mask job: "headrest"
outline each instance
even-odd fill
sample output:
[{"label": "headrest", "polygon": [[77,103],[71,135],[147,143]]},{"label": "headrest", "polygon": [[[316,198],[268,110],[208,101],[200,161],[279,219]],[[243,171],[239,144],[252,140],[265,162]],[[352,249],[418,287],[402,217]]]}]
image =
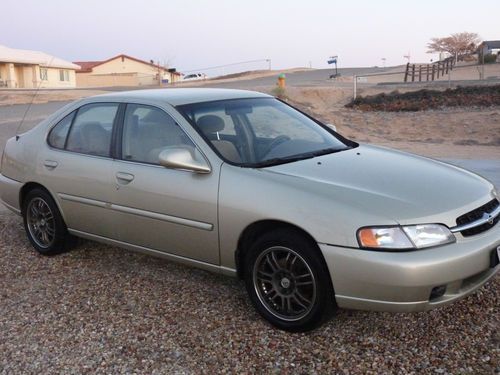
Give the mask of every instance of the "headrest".
[{"label": "headrest", "polygon": [[99,122],[95,121],[89,121],[91,122],[86,122],[81,124],[81,130],[83,133],[88,134],[92,132],[99,132],[104,134],[108,134],[107,133],[106,131]]},{"label": "headrest", "polygon": [[158,110],[151,110],[150,112],[146,114],[147,115],[142,118],[142,121],[147,122],[155,122],[160,124],[163,123],[168,123],[172,122],[166,113],[162,111]]},{"label": "headrest", "polygon": [[197,124],[201,131],[205,134],[212,134],[220,131],[224,129],[225,125],[224,120],[218,116],[214,115],[206,115],[201,117],[197,120]]}]

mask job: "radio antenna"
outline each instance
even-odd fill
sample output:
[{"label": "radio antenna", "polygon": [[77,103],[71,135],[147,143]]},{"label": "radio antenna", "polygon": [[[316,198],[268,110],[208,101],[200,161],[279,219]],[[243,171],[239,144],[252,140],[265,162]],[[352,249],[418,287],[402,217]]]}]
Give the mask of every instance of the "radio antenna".
[{"label": "radio antenna", "polygon": [[[26,117],[31,108],[34,101],[40,89],[43,82],[42,76],[41,78],[40,76],[40,81],[33,95],[29,104],[24,113],[19,125],[18,126],[15,133],[16,141],[19,139],[19,131],[24,123]],[[45,68],[47,69],[51,67],[54,57],[53,55],[48,65]],[[47,74],[48,76],[48,71]]]}]

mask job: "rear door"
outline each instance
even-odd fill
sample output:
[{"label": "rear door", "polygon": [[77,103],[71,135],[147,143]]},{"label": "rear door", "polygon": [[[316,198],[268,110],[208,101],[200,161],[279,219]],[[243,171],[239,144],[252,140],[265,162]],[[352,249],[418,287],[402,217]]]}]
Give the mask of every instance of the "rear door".
[{"label": "rear door", "polygon": [[159,165],[159,154],[165,148],[179,146],[195,146],[190,137],[186,134],[173,117],[160,108],[143,104],[127,104],[124,114],[123,129],[118,139],[117,158],[113,164],[112,178],[114,179],[115,191],[112,198],[112,209],[116,214],[117,232],[121,241],[159,251],[173,254],[213,264],[219,264],[217,213],[217,204],[219,168],[214,168],[210,174],[198,174],[193,172],[166,168]]},{"label": "rear door", "polygon": [[112,214],[108,208],[110,200],[114,187],[114,181],[111,177],[112,166],[111,153],[111,148],[114,125],[117,120],[119,103],[96,103],[85,105],[69,114],[50,130],[47,140],[47,147],[39,154],[40,173],[43,185],[49,189],[62,209],[62,213],[68,228],[78,231],[111,238],[115,238],[114,225],[112,218]]}]

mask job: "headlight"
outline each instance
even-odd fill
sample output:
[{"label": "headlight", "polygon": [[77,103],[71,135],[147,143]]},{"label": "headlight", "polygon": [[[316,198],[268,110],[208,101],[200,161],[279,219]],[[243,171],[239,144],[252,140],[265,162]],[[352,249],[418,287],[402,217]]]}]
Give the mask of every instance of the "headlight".
[{"label": "headlight", "polygon": [[391,227],[366,227],[359,230],[357,235],[360,247],[366,248],[381,249],[404,250],[425,248],[450,243],[455,241],[455,237],[446,226],[438,224],[425,224],[418,225]]}]

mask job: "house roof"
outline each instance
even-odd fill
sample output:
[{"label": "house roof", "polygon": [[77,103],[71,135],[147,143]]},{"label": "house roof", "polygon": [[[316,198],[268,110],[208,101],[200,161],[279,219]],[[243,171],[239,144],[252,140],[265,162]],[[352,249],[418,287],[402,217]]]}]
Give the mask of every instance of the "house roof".
[{"label": "house roof", "polygon": [[0,46],[0,62],[23,64],[39,65],[43,67],[48,67],[72,69],[73,70],[80,69],[80,66],[40,51],[36,51],[10,48],[2,45]]},{"label": "house roof", "polygon": [[103,62],[101,61],[82,61],[80,62],[74,62],[74,64],[76,64],[80,66],[82,68],[77,72],[91,72],[93,67]]},{"label": "house roof", "polygon": [[483,41],[482,45],[483,44],[485,45],[490,49],[500,49],[500,40],[495,40],[497,41]]},{"label": "house roof", "polygon": [[[158,65],[124,54],[119,55],[115,56],[106,60],[100,61],[85,61],[75,62],[73,63],[81,66],[81,70],[78,71],[78,73],[85,73],[92,72],[92,69],[97,66],[102,65],[113,60],[120,58],[126,58],[158,69]],[[164,71],[167,71],[167,69],[160,66],[159,68]],[[174,74],[180,74],[175,72]]]}]

